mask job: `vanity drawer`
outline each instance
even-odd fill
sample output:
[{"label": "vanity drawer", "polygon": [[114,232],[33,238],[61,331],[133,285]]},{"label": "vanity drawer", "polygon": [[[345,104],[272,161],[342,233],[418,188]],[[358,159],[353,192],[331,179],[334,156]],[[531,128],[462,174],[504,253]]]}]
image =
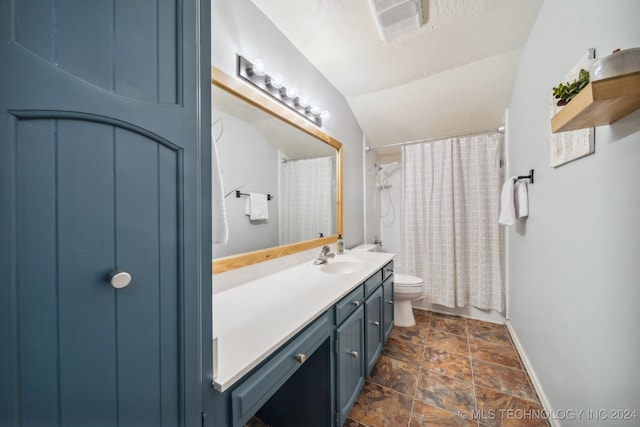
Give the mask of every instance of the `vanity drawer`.
[{"label": "vanity drawer", "polygon": [[360,306],[364,301],[364,285],[359,285],[358,287],[345,297],[336,304],[336,324],[340,324],[344,320]]},{"label": "vanity drawer", "polygon": [[383,280],[385,280],[393,274],[394,270],[394,262],[392,261],[385,265],[382,270],[383,274]]},{"label": "vanity drawer", "polygon": [[382,270],[378,270],[375,274],[365,281],[364,285],[365,287],[365,294],[367,297],[370,295],[382,284],[383,280]]},{"label": "vanity drawer", "polygon": [[280,349],[268,362],[253,373],[236,388],[231,393],[231,401],[234,427],[243,425],[291,376],[301,365],[330,335],[332,326],[329,312],[326,312],[316,320],[289,343]]}]

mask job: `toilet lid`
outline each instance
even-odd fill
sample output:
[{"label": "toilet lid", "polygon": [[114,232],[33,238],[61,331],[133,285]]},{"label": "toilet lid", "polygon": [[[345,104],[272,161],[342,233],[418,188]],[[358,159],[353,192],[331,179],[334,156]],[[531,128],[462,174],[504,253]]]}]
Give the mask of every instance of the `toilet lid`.
[{"label": "toilet lid", "polygon": [[402,274],[394,274],[394,285],[405,286],[420,286],[423,284],[423,280],[421,278],[414,276]]}]

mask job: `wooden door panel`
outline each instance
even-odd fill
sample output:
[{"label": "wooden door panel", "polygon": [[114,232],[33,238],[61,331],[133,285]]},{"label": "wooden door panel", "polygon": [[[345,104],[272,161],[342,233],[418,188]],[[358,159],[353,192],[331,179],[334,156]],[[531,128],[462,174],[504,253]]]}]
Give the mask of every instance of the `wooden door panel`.
[{"label": "wooden door panel", "polygon": [[[210,55],[209,2],[205,0],[157,0],[90,2],[79,0],[0,0],[0,177],[0,364],[0,424],[10,426],[52,425],[69,426],[172,426],[200,424],[211,375],[211,256],[210,237]],[[108,284],[107,273],[114,267],[131,272],[134,281],[128,287],[116,290]]]},{"label": "wooden door panel", "polygon": [[[132,131],[105,124],[66,119],[30,120],[17,120],[17,141],[18,199],[16,216],[20,225],[17,238],[20,244],[17,296],[21,362],[20,377],[25,425],[59,418],[65,426],[97,423],[108,425],[177,425],[179,402],[179,343],[180,259],[181,225],[179,217],[178,194],[182,179],[179,173],[180,152]],[[116,290],[107,282],[107,273],[116,267],[132,273],[133,281],[128,287]]]},{"label": "wooden door panel", "polygon": [[40,0],[23,0],[16,3],[13,9],[12,23],[15,28],[13,41],[24,50],[76,78],[107,91],[136,100],[172,104],[177,102],[180,64],[177,45],[181,41],[178,32],[180,14],[176,14],[177,5],[175,0],[156,1],[152,0],[87,2],[82,0],[56,2],[52,5]]}]

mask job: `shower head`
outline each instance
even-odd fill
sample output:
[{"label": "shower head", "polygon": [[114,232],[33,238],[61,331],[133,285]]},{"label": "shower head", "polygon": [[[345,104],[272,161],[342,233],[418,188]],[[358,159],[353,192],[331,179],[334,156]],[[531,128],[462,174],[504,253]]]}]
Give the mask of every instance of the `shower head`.
[{"label": "shower head", "polygon": [[397,161],[392,162],[387,164],[381,165],[380,164],[379,169],[381,171],[387,171],[387,170],[395,167],[399,167],[399,162]]}]

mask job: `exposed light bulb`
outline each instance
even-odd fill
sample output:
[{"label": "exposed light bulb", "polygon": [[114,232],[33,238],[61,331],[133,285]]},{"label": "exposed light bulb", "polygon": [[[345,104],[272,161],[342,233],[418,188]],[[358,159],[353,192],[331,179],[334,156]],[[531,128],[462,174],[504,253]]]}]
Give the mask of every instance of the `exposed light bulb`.
[{"label": "exposed light bulb", "polygon": [[308,107],[309,103],[308,98],[306,95],[303,95],[298,97],[295,103],[296,105],[301,107],[304,108]]},{"label": "exposed light bulb", "polygon": [[310,109],[311,114],[316,115],[314,116],[319,116],[321,114],[321,110],[317,107],[316,106],[312,106]]},{"label": "exposed light bulb", "polygon": [[273,88],[278,89],[282,88],[284,85],[284,77],[280,74],[276,74],[272,76],[270,80],[270,84]]},{"label": "exposed light bulb", "polygon": [[325,110],[320,113],[320,117],[323,122],[330,120],[330,112],[326,110]]},{"label": "exposed light bulb", "polygon": [[266,66],[263,60],[259,59],[256,59],[253,63],[253,64],[247,67],[246,70],[247,74],[252,77],[253,76],[264,76],[266,73]]},{"label": "exposed light bulb", "polygon": [[295,99],[298,95],[298,91],[297,87],[293,86],[286,89],[286,96],[291,99]]}]

